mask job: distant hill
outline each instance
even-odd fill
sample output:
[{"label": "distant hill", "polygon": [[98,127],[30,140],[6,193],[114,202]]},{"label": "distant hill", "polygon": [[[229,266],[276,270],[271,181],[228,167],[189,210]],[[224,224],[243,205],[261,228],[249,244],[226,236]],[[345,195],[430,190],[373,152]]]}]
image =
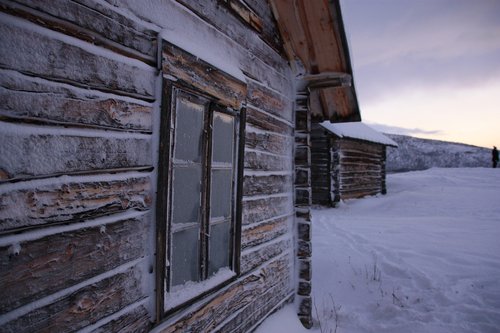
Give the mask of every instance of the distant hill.
[{"label": "distant hill", "polygon": [[464,144],[436,140],[422,139],[403,135],[385,134],[398,143],[399,149],[388,147],[387,152],[387,161],[386,168],[387,172],[400,172],[416,170],[422,170],[434,167],[491,167],[491,149]]}]

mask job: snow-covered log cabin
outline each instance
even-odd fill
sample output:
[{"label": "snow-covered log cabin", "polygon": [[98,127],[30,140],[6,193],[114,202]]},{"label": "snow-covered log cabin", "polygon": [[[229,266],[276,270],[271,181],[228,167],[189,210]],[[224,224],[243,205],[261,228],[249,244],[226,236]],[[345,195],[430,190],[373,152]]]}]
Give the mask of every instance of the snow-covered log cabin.
[{"label": "snow-covered log cabin", "polygon": [[398,147],[396,142],[361,122],[343,123],[333,123],[326,121],[319,124],[313,124],[311,133],[312,153],[312,185],[313,191],[312,198],[313,204],[334,206],[342,199],[358,198],[379,193],[386,194],[386,147]]},{"label": "snow-covered log cabin", "polygon": [[70,0],[0,0],[0,332],[184,332],[247,332],[255,328],[266,316],[286,302],[296,300],[298,314],[305,326],[311,327],[311,230],[309,209],[311,204],[310,133],[312,120],[360,120],[343,26],[338,1],[280,0]]}]

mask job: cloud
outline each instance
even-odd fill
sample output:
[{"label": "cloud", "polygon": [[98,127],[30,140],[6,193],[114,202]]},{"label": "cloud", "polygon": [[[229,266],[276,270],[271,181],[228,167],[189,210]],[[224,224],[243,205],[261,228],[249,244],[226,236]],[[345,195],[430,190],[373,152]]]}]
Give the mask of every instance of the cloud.
[{"label": "cloud", "polygon": [[401,58],[430,59],[447,59],[451,57],[462,57],[466,55],[479,55],[500,49],[500,15],[500,2],[493,0],[480,0],[476,1],[462,0],[392,1],[362,1],[358,0],[344,4],[346,26],[351,38],[356,65],[360,67],[375,64],[391,63]]},{"label": "cloud", "polygon": [[411,1],[389,0],[343,0],[342,5],[347,32],[350,36],[351,55],[353,59],[354,75],[358,96],[362,101],[374,101],[389,92],[395,94],[403,87],[417,89],[424,87],[454,87],[459,88],[478,85],[488,80],[497,79],[500,75],[500,17],[500,0],[429,0]]},{"label": "cloud", "polygon": [[405,135],[411,135],[409,136],[418,135],[441,135],[445,133],[440,130],[428,130],[417,128],[408,128],[397,126],[374,123],[367,122],[368,125],[372,127],[381,132],[385,133]]}]

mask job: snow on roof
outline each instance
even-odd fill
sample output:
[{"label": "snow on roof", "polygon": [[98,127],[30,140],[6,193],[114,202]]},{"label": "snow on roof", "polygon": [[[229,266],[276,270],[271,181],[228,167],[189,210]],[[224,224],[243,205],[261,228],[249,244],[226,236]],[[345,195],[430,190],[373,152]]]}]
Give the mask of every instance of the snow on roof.
[{"label": "snow on roof", "polygon": [[322,126],[330,132],[341,138],[348,138],[362,140],[382,144],[384,145],[398,147],[397,143],[383,134],[360,122],[338,123],[332,123],[328,121],[325,121],[320,124]]}]

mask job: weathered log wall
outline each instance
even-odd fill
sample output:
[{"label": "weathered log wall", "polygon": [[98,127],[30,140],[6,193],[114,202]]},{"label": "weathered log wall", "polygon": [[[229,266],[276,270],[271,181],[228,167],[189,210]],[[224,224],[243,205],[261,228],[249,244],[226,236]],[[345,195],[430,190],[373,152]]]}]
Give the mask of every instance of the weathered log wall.
[{"label": "weathered log wall", "polygon": [[384,145],[372,142],[343,138],[339,138],[324,130],[321,126],[314,124],[311,136],[312,148],[312,165],[313,203],[322,205],[333,206],[342,199],[356,198],[381,193],[386,194],[385,171],[386,149]]},{"label": "weathered log wall", "polygon": [[311,170],[312,202],[314,204],[330,206],[332,201],[331,194],[331,182],[330,139],[325,129],[317,123],[313,123],[311,131]]},{"label": "weathered log wall", "polygon": [[[78,0],[64,1],[0,0],[0,208],[0,330],[7,332],[53,331],[64,332],[82,328],[97,332],[143,332],[151,330],[155,318],[154,297],[155,200],[160,97],[159,60],[164,63],[163,74],[189,83],[233,107],[246,103],[246,123],[242,213],[241,276],[232,283],[162,322],[157,330],[193,330],[248,331],[278,306],[293,297],[294,284],[293,231],[295,221],[293,203],[293,118],[292,77],[288,63],[284,58],[279,35],[267,1],[200,1],[192,0],[139,2],[130,0]],[[158,34],[172,22],[180,22],[180,28],[206,33],[229,51],[226,60],[237,64],[244,76],[244,90],[238,85],[227,87],[213,86],[206,68],[195,66],[198,54],[188,58],[175,43],[164,54],[158,54]]]},{"label": "weathered log wall", "polygon": [[385,194],[385,152],[386,148],[384,145],[345,139],[335,139],[332,145],[332,156],[337,156],[338,162],[338,166],[335,177],[333,179],[332,192],[336,192],[338,198],[343,199],[356,198],[381,193]]},{"label": "weathered log wall", "polygon": [[4,332],[71,331],[86,327],[106,331],[144,331],[150,328],[152,290],[149,286],[153,275],[152,259],[153,225],[152,213],[154,174],[154,131],[153,127],[156,73],[156,32],[101,1],[46,1],[0,1],[0,141],[0,285],[0,330]]}]

